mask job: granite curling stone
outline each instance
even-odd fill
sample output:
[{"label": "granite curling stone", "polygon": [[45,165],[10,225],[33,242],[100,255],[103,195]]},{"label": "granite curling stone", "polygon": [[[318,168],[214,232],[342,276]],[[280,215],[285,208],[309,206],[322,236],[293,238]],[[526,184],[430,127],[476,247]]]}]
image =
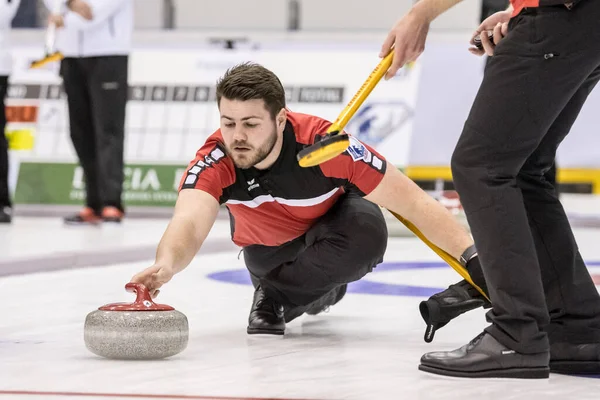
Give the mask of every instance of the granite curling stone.
[{"label": "granite curling stone", "polygon": [[187,347],[189,332],[187,316],[168,305],[154,303],[147,288],[143,285],[135,283],[128,283],[125,287],[127,291],[136,293],[137,299],[132,303],[116,303],[103,306],[87,315],[84,328],[84,339],[86,347],[94,354],[110,359],[133,360],[143,360],[160,359],[172,356],[181,352]]}]

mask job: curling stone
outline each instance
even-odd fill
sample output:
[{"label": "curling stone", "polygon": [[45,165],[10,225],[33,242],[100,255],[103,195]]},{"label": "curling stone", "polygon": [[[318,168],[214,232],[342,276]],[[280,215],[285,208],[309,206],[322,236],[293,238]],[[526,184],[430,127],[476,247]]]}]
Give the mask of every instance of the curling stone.
[{"label": "curling stone", "polygon": [[140,360],[161,359],[178,354],[187,347],[189,330],[187,317],[169,305],[157,304],[153,302],[148,290],[144,285],[135,283],[128,283],[125,287],[127,291],[136,293],[137,299],[132,303],[117,303],[105,305],[87,315],[84,328],[84,339],[86,347],[94,354],[111,359],[134,360]]}]

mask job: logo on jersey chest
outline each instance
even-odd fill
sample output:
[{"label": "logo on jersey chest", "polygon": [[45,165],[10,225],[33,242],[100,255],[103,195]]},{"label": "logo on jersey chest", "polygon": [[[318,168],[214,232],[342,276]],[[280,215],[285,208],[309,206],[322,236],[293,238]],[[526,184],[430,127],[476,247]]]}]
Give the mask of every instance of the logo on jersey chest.
[{"label": "logo on jersey chest", "polygon": [[251,179],[253,180],[247,181],[247,183],[249,186],[247,190],[250,191],[260,186],[259,183],[256,182],[256,179]]}]

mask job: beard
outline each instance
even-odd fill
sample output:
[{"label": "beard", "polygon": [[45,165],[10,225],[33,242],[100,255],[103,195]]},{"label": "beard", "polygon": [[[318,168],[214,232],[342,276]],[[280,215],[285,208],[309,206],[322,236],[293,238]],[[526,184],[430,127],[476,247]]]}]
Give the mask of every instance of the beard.
[{"label": "beard", "polygon": [[[274,128],[271,135],[257,148],[255,148],[245,141],[236,141],[231,144],[231,146],[225,146],[228,154],[234,162],[235,166],[241,169],[248,169],[261,162],[272,152],[277,140],[277,133],[276,128]],[[246,149],[244,150],[236,150],[237,146]]]}]

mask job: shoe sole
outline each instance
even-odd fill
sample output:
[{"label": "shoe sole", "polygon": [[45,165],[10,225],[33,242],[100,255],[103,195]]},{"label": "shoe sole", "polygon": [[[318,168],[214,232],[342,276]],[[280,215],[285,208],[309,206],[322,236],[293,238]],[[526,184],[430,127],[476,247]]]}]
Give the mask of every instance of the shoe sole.
[{"label": "shoe sole", "polygon": [[550,371],[554,373],[572,375],[600,375],[600,361],[572,361],[567,360],[563,361],[550,361]]},{"label": "shoe sole", "polygon": [[265,335],[284,335],[284,329],[274,329],[254,328],[248,327],[247,330],[247,334],[252,335],[258,335],[256,334]]},{"label": "shoe sole", "polygon": [[444,369],[423,365],[419,365],[419,370],[426,372],[435,374],[455,377],[474,378],[508,378],[531,379],[540,379],[549,378],[550,368],[546,367],[522,368],[501,369],[472,372],[457,371]]}]

